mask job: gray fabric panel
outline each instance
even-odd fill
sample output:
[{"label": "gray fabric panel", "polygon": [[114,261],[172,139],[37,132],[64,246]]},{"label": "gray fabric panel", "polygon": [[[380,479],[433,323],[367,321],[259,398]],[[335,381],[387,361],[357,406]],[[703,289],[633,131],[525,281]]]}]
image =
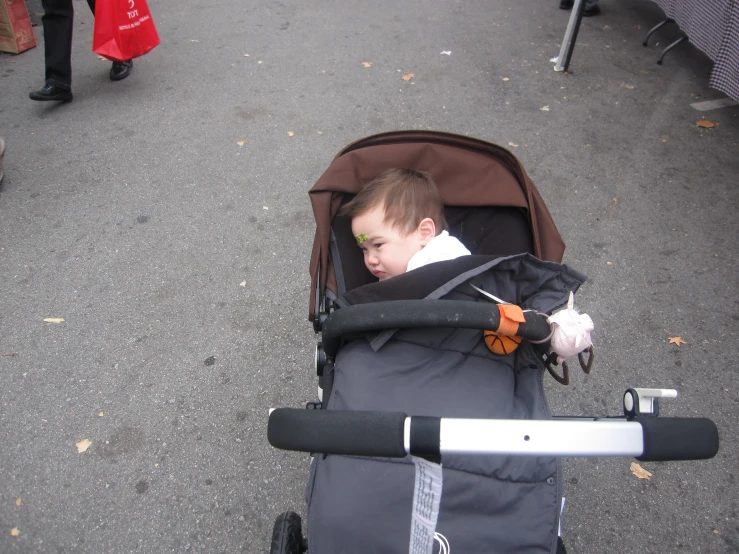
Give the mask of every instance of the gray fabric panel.
[{"label": "gray fabric panel", "polygon": [[[547,419],[551,416],[542,388],[543,363],[526,341],[514,353],[502,357],[487,350],[480,330],[435,329],[398,329],[378,351],[370,343],[374,335],[344,343],[336,358],[334,386],[327,409],[401,411],[414,415],[487,418]],[[556,533],[559,510],[559,467],[555,457],[446,456],[443,461],[444,481],[438,530],[449,540],[454,553],[547,553],[556,551]],[[409,460],[381,460],[331,456],[314,460],[307,491],[309,546],[314,553],[370,552],[407,552],[415,471]],[[456,288],[443,287],[435,292],[445,298],[487,302],[467,281],[502,298],[534,310],[549,312],[565,304],[570,290],[576,290],[585,277],[558,264],[542,262],[528,255],[497,259],[453,282]]]},{"label": "gray fabric panel", "polygon": [[[414,477],[413,464],[335,456],[317,458],[315,462],[315,482],[309,513],[309,551],[319,554],[382,554],[407,552],[409,543]],[[556,529],[559,500],[556,486],[543,482],[521,484],[495,480],[445,468],[439,520],[435,529],[447,538],[454,554],[504,553],[549,554],[556,543]]]}]

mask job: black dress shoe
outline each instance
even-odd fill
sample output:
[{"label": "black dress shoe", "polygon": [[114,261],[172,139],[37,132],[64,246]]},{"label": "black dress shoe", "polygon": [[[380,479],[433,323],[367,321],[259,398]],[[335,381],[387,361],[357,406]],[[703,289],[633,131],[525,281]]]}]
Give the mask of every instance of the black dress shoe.
[{"label": "black dress shoe", "polygon": [[561,0],[559,6],[560,9],[567,10],[571,9],[573,6],[573,0]]},{"label": "black dress shoe", "polygon": [[111,68],[110,73],[110,80],[116,81],[124,79],[130,74],[132,66],[132,59],[127,61],[114,61]]},{"label": "black dress shoe", "polygon": [[63,89],[53,84],[47,83],[42,89],[29,93],[30,99],[37,101],[56,101],[67,102],[72,101],[73,97],[71,90]]}]

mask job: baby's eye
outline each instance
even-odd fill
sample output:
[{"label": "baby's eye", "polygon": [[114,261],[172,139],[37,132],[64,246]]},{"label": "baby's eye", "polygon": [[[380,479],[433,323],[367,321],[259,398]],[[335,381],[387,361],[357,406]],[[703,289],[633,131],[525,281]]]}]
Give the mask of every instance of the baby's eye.
[{"label": "baby's eye", "polygon": [[374,246],[374,248],[378,249],[382,246],[383,246],[384,243],[376,243],[372,245]]}]

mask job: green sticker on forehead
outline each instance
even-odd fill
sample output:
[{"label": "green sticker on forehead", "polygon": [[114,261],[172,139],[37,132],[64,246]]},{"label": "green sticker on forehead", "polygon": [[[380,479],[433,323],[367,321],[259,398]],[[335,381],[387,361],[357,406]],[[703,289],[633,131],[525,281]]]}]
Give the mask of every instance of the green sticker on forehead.
[{"label": "green sticker on forehead", "polygon": [[355,237],[358,245],[362,246],[361,245],[368,240],[368,235],[364,234],[360,234]]}]

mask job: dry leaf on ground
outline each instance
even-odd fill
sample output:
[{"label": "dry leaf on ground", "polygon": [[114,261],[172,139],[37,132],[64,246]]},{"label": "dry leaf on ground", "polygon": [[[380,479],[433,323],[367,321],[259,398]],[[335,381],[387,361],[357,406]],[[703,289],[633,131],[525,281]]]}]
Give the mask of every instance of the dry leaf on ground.
[{"label": "dry leaf on ground", "polygon": [[635,87],[635,85],[631,85],[626,83],[622,83],[622,87],[625,88],[630,89],[634,89]]},{"label": "dry leaf on ground", "polygon": [[243,145],[244,145],[246,141],[244,140],[239,140],[241,141],[237,141],[237,145],[241,147],[243,147]]},{"label": "dry leaf on ground", "polygon": [[199,43],[200,41],[195,39],[191,39],[190,42],[192,42]]},{"label": "dry leaf on ground", "polygon": [[290,137],[294,136],[294,132],[292,131],[288,131],[287,133]]},{"label": "dry leaf on ground", "polygon": [[550,111],[550,110],[549,106],[542,106],[544,107],[540,108],[540,111]]},{"label": "dry leaf on ground", "polygon": [[509,81],[510,79],[506,77],[502,78],[500,79],[504,81]]},{"label": "dry leaf on ground", "polygon": [[21,498],[17,498],[15,502],[16,506],[21,506],[22,502]]},{"label": "dry leaf on ground", "polygon": [[650,480],[653,474],[643,468],[638,464],[636,462],[632,462],[630,468],[632,472],[637,478],[642,479]]},{"label": "dry leaf on ground", "polygon": [[42,321],[49,323],[60,323],[65,321],[64,318],[54,318],[50,317],[48,318],[44,318],[44,320]]},{"label": "dry leaf on ground", "polygon": [[686,340],[685,342],[680,336],[676,336],[672,337],[668,337],[668,343],[671,344],[675,344],[679,347],[682,344],[686,344]]},{"label": "dry leaf on ground", "polygon": [[370,62],[362,62],[362,65],[367,68],[371,67],[372,65],[372,63]]},{"label": "dry leaf on ground", "polygon": [[517,144],[512,143],[514,142],[509,142],[508,145],[512,147],[516,147],[520,146]]},{"label": "dry leaf on ground", "polygon": [[696,123],[697,126],[704,128],[712,128],[716,125],[714,123],[708,120],[701,120]]},{"label": "dry leaf on ground", "polygon": [[246,281],[242,281],[240,284],[241,287],[245,287],[246,285]]},{"label": "dry leaf on ground", "polygon": [[76,446],[78,450],[78,453],[82,453],[86,451],[90,446],[92,443],[89,439],[85,439],[76,443]]},{"label": "dry leaf on ground", "polygon": [[412,73],[408,73],[410,74],[403,75],[402,78],[405,81],[409,81],[415,77],[416,76]]},{"label": "dry leaf on ground", "polygon": [[11,529],[10,533],[12,537],[18,537],[20,533],[19,529],[18,528],[15,528]]}]

